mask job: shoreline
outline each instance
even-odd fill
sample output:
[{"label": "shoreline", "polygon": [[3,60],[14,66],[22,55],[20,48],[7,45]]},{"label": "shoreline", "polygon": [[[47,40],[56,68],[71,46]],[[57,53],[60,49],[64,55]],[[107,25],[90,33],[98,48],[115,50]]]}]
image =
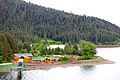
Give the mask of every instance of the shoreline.
[{"label": "shoreline", "polygon": [[72,61],[66,62],[56,62],[53,64],[34,64],[26,63],[25,66],[24,71],[33,70],[41,69],[42,70],[47,70],[58,67],[65,67],[78,66],[92,65],[96,65],[109,64],[114,64],[115,62],[105,59],[101,58],[103,57],[97,56],[97,58],[88,60],[80,60],[74,61],[70,62]]},{"label": "shoreline", "polygon": [[97,48],[113,48],[120,47],[120,45],[96,45]]},{"label": "shoreline", "polygon": [[[25,66],[23,70],[25,71],[32,70],[36,70],[40,69],[43,70],[47,70],[58,67],[65,67],[78,66],[94,65],[110,64],[114,64],[115,62],[105,59],[99,56],[95,56],[93,59],[87,60],[73,60],[66,62],[56,62],[51,64],[51,63],[42,64],[28,63],[24,63]],[[8,73],[11,71],[9,70],[0,70],[0,73]]]},{"label": "shoreline", "polygon": [[12,71],[4,70],[0,70],[0,73],[8,73]]}]

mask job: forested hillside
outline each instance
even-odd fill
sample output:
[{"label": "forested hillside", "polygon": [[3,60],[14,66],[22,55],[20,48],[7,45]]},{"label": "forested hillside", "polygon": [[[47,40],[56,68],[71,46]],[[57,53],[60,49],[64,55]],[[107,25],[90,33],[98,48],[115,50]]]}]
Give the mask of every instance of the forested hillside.
[{"label": "forested hillside", "polygon": [[9,32],[13,34],[19,40],[23,42],[27,41],[28,42],[34,42],[38,41],[40,37],[43,38],[43,37],[50,38],[64,42],[72,41],[73,42],[77,42],[80,40],[87,40],[91,41],[95,43],[100,42],[104,43],[105,42],[112,42],[120,38],[120,28],[117,26],[109,22],[95,17],[74,15],[74,14],[67,13],[63,11],[54,10],[54,9],[47,8],[30,3],[26,3],[25,1],[19,0],[0,0],[0,32]]}]

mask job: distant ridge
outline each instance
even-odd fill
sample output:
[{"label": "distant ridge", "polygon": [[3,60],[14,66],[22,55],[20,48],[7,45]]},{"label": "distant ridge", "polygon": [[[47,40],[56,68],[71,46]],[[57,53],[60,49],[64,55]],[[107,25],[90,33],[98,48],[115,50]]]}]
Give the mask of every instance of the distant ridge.
[{"label": "distant ridge", "polygon": [[79,42],[79,40],[86,40],[91,41],[95,43],[102,42],[100,43],[111,42],[118,40],[120,37],[120,28],[114,24],[111,23],[102,19],[100,19],[95,17],[85,16],[87,15],[81,16],[72,14],[57,10],[53,9],[47,8],[30,3],[26,3],[25,1],[19,0],[0,0],[0,32],[10,32],[19,40],[23,42],[36,42],[40,39],[38,38],[45,38],[43,37],[50,38],[60,41],[65,42],[71,41],[72,42]]}]

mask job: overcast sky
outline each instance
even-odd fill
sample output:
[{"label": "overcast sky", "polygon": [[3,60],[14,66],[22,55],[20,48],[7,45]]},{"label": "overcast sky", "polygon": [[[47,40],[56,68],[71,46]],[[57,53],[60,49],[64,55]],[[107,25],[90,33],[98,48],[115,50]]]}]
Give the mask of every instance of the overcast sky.
[{"label": "overcast sky", "polygon": [[115,24],[120,27],[120,0],[24,0],[28,2],[30,1],[32,3],[47,7],[53,8],[59,10],[64,10],[66,12],[71,12],[75,14],[84,15],[84,14],[90,16],[92,16],[107,20],[108,21],[113,23],[114,24]]}]

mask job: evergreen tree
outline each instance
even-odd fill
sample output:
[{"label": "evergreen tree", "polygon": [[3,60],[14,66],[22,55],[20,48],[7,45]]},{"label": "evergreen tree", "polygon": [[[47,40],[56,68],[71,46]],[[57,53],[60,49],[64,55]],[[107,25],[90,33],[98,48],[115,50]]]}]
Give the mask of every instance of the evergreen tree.
[{"label": "evergreen tree", "polygon": [[12,36],[13,35],[7,32],[3,34],[5,35],[5,36],[13,52],[13,53],[18,52],[17,40]]},{"label": "evergreen tree", "polygon": [[66,43],[65,45],[65,49],[64,47],[65,54],[71,55],[69,54],[71,54],[73,50],[72,49],[72,45],[70,41],[69,43]]},{"label": "evergreen tree", "polygon": [[77,55],[79,55],[79,49],[77,44],[75,44],[74,43],[73,48],[72,54]]},{"label": "evergreen tree", "polygon": [[[23,48],[25,52],[29,52],[31,51],[31,48],[30,43],[25,42],[23,45]],[[25,51],[25,50],[26,50],[27,51]]]},{"label": "evergreen tree", "polygon": [[0,55],[3,56],[3,61],[10,61],[12,57],[12,50],[9,43],[8,42],[5,36],[6,35],[0,34]]}]

